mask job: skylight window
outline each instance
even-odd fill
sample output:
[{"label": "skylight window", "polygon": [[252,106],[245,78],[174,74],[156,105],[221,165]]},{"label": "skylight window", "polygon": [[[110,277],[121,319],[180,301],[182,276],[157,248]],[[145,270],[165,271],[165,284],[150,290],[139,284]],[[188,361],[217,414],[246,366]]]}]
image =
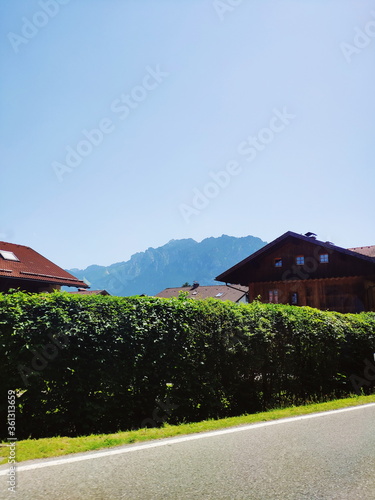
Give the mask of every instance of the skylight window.
[{"label": "skylight window", "polygon": [[19,261],[19,260],[13,252],[4,250],[0,250],[0,253],[1,257],[5,260],[14,261]]}]

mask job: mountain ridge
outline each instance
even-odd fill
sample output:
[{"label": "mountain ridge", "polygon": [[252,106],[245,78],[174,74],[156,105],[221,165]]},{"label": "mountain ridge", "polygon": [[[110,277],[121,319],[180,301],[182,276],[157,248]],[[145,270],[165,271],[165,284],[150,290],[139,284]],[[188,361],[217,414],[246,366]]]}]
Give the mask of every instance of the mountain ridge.
[{"label": "mountain ridge", "polygon": [[139,294],[153,295],[168,287],[177,287],[186,282],[198,281],[202,285],[208,285],[219,284],[213,278],[267,244],[259,238],[253,236],[235,237],[222,234],[220,237],[208,237],[199,242],[191,238],[181,239],[173,239],[164,245],[156,248],[150,247],[146,251],[134,253],[128,261],[117,262],[108,266],[102,266],[93,264],[82,270],[77,268],[66,270],[78,278],[86,281],[92,289],[105,289],[112,295],[122,296],[141,295]]}]

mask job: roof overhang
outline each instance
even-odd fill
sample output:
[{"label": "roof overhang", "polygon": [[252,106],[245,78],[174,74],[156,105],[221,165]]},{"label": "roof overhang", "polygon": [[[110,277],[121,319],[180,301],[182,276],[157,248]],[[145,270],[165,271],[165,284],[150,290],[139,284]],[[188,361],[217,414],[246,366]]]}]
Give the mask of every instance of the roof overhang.
[{"label": "roof overhang", "polygon": [[31,282],[44,283],[46,284],[63,286],[81,288],[89,288],[89,285],[82,281],[73,278],[71,279],[54,277],[48,278],[36,275],[34,276],[12,276],[8,271],[5,275],[0,269],[0,279],[25,282]]}]

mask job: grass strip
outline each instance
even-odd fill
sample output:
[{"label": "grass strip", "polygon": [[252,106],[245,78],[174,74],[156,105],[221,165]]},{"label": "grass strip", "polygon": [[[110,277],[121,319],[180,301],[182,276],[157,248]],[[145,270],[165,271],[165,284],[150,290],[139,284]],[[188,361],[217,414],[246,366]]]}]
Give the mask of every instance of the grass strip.
[{"label": "grass strip", "polygon": [[[134,443],[176,436],[209,431],[247,424],[262,422],[319,412],[327,411],[371,403],[375,403],[375,394],[368,396],[354,396],[344,399],[340,399],[322,403],[316,403],[271,410],[270,411],[216,420],[210,420],[194,423],[188,423],[177,425],[170,425],[166,424],[160,428],[147,428],[110,434],[105,434],[76,437],[57,437],[17,441],[17,462],[35,459],[58,457],[69,454],[96,450]],[[6,451],[8,446],[5,441],[0,444],[0,464],[7,463]]]}]

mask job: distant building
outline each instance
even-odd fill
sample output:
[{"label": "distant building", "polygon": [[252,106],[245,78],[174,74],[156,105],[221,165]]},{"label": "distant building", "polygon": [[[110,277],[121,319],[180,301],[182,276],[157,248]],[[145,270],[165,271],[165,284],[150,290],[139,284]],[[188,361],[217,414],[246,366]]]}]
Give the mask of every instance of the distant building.
[{"label": "distant building", "polygon": [[156,297],[167,298],[178,298],[180,292],[188,292],[188,298],[197,299],[202,299],[213,298],[225,301],[226,299],[236,303],[243,302],[247,302],[248,287],[244,286],[240,286],[234,287],[226,285],[200,286],[197,282],[191,286],[185,287],[167,288],[155,295]]},{"label": "distant building", "polygon": [[234,266],[216,277],[217,281],[249,287],[249,302],[258,297],[264,302],[307,306],[347,313],[355,313],[363,311],[375,311],[375,246],[361,247],[346,249],[336,246],[332,243],[317,240],[314,233],[299,234],[291,232],[287,232]]},{"label": "distant building", "polygon": [[62,286],[75,287],[85,289],[89,287],[86,283],[76,278],[32,249],[26,246],[4,242],[0,242],[0,292],[6,292],[10,289],[19,289],[23,291],[38,293],[43,292],[50,292],[54,290],[60,290]]},{"label": "distant building", "polygon": [[88,290],[80,288],[78,291],[68,292],[72,294],[87,295],[97,295],[110,296],[110,293],[105,290]]}]

